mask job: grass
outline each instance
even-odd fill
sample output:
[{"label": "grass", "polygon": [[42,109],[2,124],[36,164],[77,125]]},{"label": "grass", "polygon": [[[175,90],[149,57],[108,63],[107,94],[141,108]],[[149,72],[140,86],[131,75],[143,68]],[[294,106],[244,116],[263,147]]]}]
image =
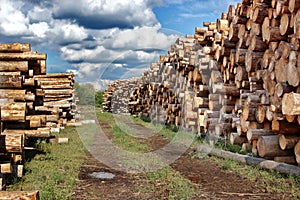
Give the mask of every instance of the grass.
[{"label": "grass", "polygon": [[166,167],[162,169],[155,172],[151,172],[146,174],[145,176],[148,181],[149,181],[147,185],[146,185],[142,188],[139,190],[146,191],[152,191],[156,197],[161,199],[166,197],[168,199],[191,199],[195,192],[195,190],[192,185],[191,181],[182,177],[178,172],[169,167]]},{"label": "grass", "polygon": [[79,171],[85,157],[85,150],[76,132],[75,127],[66,127],[59,136],[69,138],[69,143],[65,144],[51,144],[43,142],[40,142],[38,148],[42,150],[42,154],[41,152],[35,155],[29,162],[25,162],[25,174],[21,180],[17,181],[7,189],[10,190],[39,190],[41,199],[70,199],[75,186]]},{"label": "grass", "polygon": [[[146,152],[150,150],[151,148],[151,147],[135,138],[129,135],[128,135],[126,131],[124,131],[124,128],[127,125],[122,125],[124,126],[123,128],[119,128],[121,127],[117,125],[113,125],[112,130],[113,136],[112,141],[119,147],[124,150],[132,152]],[[127,131],[129,128],[130,127],[126,127]]]},{"label": "grass", "polygon": [[154,124],[150,122],[152,121],[148,118],[144,117],[143,118],[131,116],[131,120],[137,124],[139,124],[147,127],[155,131],[158,135],[163,136],[163,137],[169,139],[167,140],[172,140],[175,136],[178,130],[178,128],[174,126],[166,126],[158,123]]},{"label": "grass", "polygon": [[[26,172],[22,179],[13,180],[14,185],[9,185],[8,190],[39,190],[41,199],[70,199],[75,186],[79,171],[85,157],[85,149],[74,127],[67,127],[59,136],[69,138],[69,144],[49,144],[39,140],[38,147],[42,151],[30,158],[30,161],[26,162],[24,167]],[[222,170],[229,170],[237,173],[256,183],[260,187],[271,193],[282,193],[291,194],[294,199],[300,199],[300,177],[282,175],[272,171],[263,170],[258,167],[245,165],[232,160],[213,157],[207,157],[205,159],[211,160],[222,166]],[[155,198],[164,199],[191,199],[197,191],[192,182],[185,178],[178,172],[168,166],[161,169],[154,172],[148,172],[140,176],[143,178],[143,185],[134,186],[137,193],[144,194],[154,194]],[[127,134],[126,131],[131,131],[131,127],[129,127],[125,124],[116,124],[114,117],[111,113],[103,113],[97,112],[97,117],[102,121],[110,125],[113,142],[123,149],[133,152],[147,152],[151,147],[143,142]],[[159,125],[151,124],[140,119],[131,117],[135,122],[156,130],[158,134],[170,140],[175,137],[177,133],[182,134],[174,127],[167,127]],[[80,127],[87,134],[80,137],[91,138],[86,141],[93,144],[93,134],[89,135],[95,127],[90,125]],[[219,144],[216,147],[235,152],[241,153],[241,149],[229,144],[225,145]],[[203,142],[202,140],[193,143],[194,145]],[[195,157],[195,154],[191,154],[190,157]]]},{"label": "grass", "polygon": [[[195,192],[192,184],[190,180],[186,179],[177,172],[170,167],[171,166],[167,166],[154,172],[148,172],[143,175],[146,184],[142,186],[137,186],[135,189],[137,193],[150,193],[154,194],[156,198],[173,199],[189,199],[193,196]],[[128,131],[132,131],[131,127],[129,127],[125,124],[118,122],[118,125],[114,120],[114,116],[110,113],[102,113],[98,112],[97,116],[99,120],[109,124],[112,126],[112,139],[115,144],[121,148],[132,152],[141,153],[148,151],[151,147],[137,139],[131,136],[126,133]],[[120,116],[121,117],[129,119],[135,123],[140,124],[149,128],[153,130],[158,134],[170,140],[173,139],[176,134],[171,128],[158,124],[152,124],[141,119],[136,117]],[[142,158],[143,165],[147,165],[147,161],[151,161],[148,165],[154,164],[156,161],[146,157],[144,161]],[[139,163],[125,163],[125,165],[139,166]]]},{"label": "grass", "polygon": [[300,184],[300,177],[296,177],[291,175],[284,175],[274,171],[270,170],[264,170],[257,166],[251,166],[242,164],[232,160],[214,157],[209,157],[210,160],[212,160],[222,166],[223,170],[229,170],[237,173],[242,175],[248,179],[256,183],[260,188],[265,188],[266,192],[275,193],[280,193],[291,194],[294,199],[300,199],[300,190],[299,192]]}]

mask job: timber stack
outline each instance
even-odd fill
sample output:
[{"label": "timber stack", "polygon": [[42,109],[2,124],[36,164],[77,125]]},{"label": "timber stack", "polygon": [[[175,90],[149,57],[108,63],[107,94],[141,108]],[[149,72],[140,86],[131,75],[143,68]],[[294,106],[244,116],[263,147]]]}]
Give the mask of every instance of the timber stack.
[{"label": "timber stack", "polygon": [[75,121],[76,107],[73,102],[74,98],[73,92],[74,78],[72,74],[46,74],[46,54],[31,51],[30,44],[25,44],[16,43],[12,44],[0,44],[0,107],[1,119],[0,141],[1,145],[0,164],[0,190],[5,189],[5,181],[4,177],[12,174],[22,178],[23,171],[24,155],[24,148],[30,138],[49,138],[54,130],[57,132],[58,128],[68,125],[74,125]]},{"label": "timber stack", "polygon": [[[151,64],[150,68],[138,79],[126,81],[132,84],[128,106],[131,114],[149,117],[163,123],[179,126],[197,133],[206,132],[211,143],[221,140],[229,140],[232,144],[239,145],[245,150],[249,150],[260,157],[293,164],[300,163],[300,57],[299,53],[300,25],[300,2],[296,0],[244,0],[236,6],[232,5],[214,22],[204,22],[202,27],[196,27],[194,35],[188,35],[184,38],[179,38],[171,47],[166,55],[160,57],[159,62]],[[115,82],[106,92],[110,98],[106,98],[107,107],[112,104],[113,92],[117,85],[119,90],[128,90]]]}]

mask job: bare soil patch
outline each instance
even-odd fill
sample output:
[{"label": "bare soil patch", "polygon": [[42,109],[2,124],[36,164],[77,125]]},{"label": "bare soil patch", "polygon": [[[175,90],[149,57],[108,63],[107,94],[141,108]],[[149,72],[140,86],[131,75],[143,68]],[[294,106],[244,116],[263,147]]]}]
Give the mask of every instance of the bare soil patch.
[{"label": "bare soil patch", "polygon": [[[202,159],[192,157],[193,151],[194,150],[190,149],[170,166],[185,178],[191,181],[196,193],[192,199],[277,199],[290,199],[291,197],[286,194],[271,193],[267,193],[265,188],[258,187],[255,182],[251,181],[244,177],[238,174],[228,170],[226,170],[215,162],[206,157]],[[131,199],[167,199],[169,190],[164,191],[162,197],[155,196],[155,193],[150,191],[140,191],[141,188],[149,182],[144,174],[132,174],[112,169],[102,163],[93,157],[91,154],[88,153],[85,161],[81,168],[76,188],[74,192],[73,199],[120,199],[124,200]],[[154,149],[159,149],[169,142],[168,140],[158,135],[156,135],[146,139],[141,139],[141,142],[145,142]],[[108,172],[117,175],[112,179],[101,179],[93,178],[90,174],[94,172]],[[110,139],[112,137],[111,128],[109,125],[100,122],[103,130]],[[140,125],[135,125],[139,131],[149,131],[147,128]],[[158,191],[160,189],[158,185],[157,187]]]}]

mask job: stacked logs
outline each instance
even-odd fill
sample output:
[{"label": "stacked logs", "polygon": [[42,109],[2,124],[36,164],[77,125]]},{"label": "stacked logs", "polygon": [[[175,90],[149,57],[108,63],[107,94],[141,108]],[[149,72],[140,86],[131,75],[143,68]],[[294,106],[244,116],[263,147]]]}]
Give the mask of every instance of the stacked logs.
[{"label": "stacked logs", "polygon": [[[299,140],[300,120],[299,103],[300,85],[299,57],[300,21],[300,2],[293,0],[244,0],[235,6],[229,6],[228,12],[222,13],[221,18],[214,22],[203,22],[203,28],[196,27],[194,36],[188,35],[184,38],[179,38],[165,56],[161,56],[157,63],[151,64],[150,69],[139,78],[129,82],[136,85],[131,94],[129,105],[131,113],[140,116],[147,116],[153,119],[158,117],[163,123],[176,125],[193,131],[197,133],[204,131],[208,134],[210,142],[229,139],[232,144],[241,145],[244,150],[249,150],[258,155],[265,158],[290,163],[300,163],[300,144]],[[111,99],[107,99],[106,105],[111,104]],[[116,86],[111,85],[110,92]]]},{"label": "stacked logs", "polygon": [[51,136],[53,128],[58,128],[67,125],[74,125],[76,108],[73,104],[74,95],[73,94],[73,88],[74,82],[73,75],[69,74],[46,74],[46,54],[32,52],[29,44],[13,43],[15,44],[0,44],[0,118],[1,122],[0,137],[0,190],[5,188],[4,176],[13,174],[21,178],[23,173],[24,153],[24,146],[28,143],[28,139],[32,137],[36,138],[39,137],[47,138]]},{"label": "stacked logs", "polygon": [[104,96],[103,108],[108,111],[117,114],[128,114],[130,113],[128,104],[132,104],[132,102],[129,102],[129,98],[131,94],[133,88],[135,88],[136,82],[134,82],[134,80],[129,81],[126,80],[122,81],[117,81],[111,84],[107,90],[105,91]]}]

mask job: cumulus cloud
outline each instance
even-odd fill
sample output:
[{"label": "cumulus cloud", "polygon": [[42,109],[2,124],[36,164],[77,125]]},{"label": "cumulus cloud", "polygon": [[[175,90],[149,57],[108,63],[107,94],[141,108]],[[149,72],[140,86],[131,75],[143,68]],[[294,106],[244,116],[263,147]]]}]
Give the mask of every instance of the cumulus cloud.
[{"label": "cumulus cloud", "polygon": [[19,1],[17,2],[10,1],[6,0],[2,0],[0,6],[0,20],[1,18],[0,25],[0,29],[1,33],[7,36],[11,36],[28,35],[28,31],[27,33],[29,21],[28,19],[20,10],[23,5],[23,3]]},{"label": "cumulus cloud", "polygon": [[[75,73],[77,79],[84,82],[89,81],[98,81],[102,79],[114,79],[139,76],[151,63],[157,61],[161,52],[167,50],[175,41],[178,36],[175,32],[165,34],[169,31],[161,31],[161,26],[153,11],[153,7],[160,6],[164,4],[163,0],[134,0],[130,1],[116,0],[77,0],[75,3],[74,0],[30,1],[16,0],[1,0],[0,9],[0,38],[1,42],[29,42],[34,50],[47,53],[48,50],[60,52],[60,58],[69,63],[71,68],[69,71]],[[47,68],[57,72],[59,71],[56,61],[54,65]]]},{"label": "cumulus cloud", "polygon": [[88,28],[97,29],[104,29],[116,27],[123,28],[132,28],[136,26],[152,26],[158,23],[155,15],[152,10],[149,6],[160,2],[154,1],[155,2],[140,0],[134,0],[130,1],[118,0],[110,1],[112,0],[77,0],[75,4],[73,0],[56,0],[54,6],[53,13],[55,18],[59,19],[70,18],[76,20],[79,24]]},{"label": "cumulus cloud", "polygon": [[113,38],[106,41],[105,42],[105,46],[109,48],[116,49],[145,49],[149,48],[154,49],[166,49],[171,45],[169,44],[174,43],[174,42],[178,36],[179,35],[172,35],[168,36],[163,33],[159,32],[159,26],[149,27],[144,27],[137,27],[133,29],[129,29],[122,31],[117,35]]}]

